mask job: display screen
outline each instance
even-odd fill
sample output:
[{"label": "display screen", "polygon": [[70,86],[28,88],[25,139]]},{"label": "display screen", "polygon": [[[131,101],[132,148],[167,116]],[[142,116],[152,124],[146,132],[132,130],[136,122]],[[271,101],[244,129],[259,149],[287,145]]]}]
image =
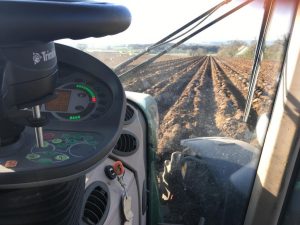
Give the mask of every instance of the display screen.
[{"label": "display screen", "polygon": [[56,92],[57,96],[55,99],[45,104],[45,109],[48,111],[64,112],[68,111],[69,103],[71,94],[71,90],[57,90]]}]

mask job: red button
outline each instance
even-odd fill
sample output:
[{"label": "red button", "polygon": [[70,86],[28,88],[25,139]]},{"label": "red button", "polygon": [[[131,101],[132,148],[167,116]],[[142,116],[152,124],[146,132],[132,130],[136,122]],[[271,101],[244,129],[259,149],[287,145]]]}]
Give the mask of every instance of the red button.
[{"label": "red button", "polygon": [[4,166],[7,168],[13,168],[17,166],[18,162],[19,161],[13,160],[9,160],[7,161],[6,161]]},{"label": "red button", "polygon": [[54,138],[55,136],[55,134],[54,133],[50,133],[46,132],[48,133],[44,133],[44,135],[43,135],[45,140],[50,140]]},{"label": "red button", "polygon": [[125,169],[121,161],[116,161],[113,165],[114,172],[119,176],[123,175],[125,171]]}]

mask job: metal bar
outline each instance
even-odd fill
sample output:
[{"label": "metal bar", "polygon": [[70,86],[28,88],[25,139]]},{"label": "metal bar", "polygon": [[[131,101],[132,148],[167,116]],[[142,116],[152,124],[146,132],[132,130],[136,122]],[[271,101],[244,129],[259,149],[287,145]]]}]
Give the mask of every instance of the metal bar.
[{"label": "metal bar", "polygon": [[260,69],[260,65],[263,58],[263,50],[265,45],[265,41],[266,35],[268,29],[269,23],[271,17],[274,0],[266,0],[265,3],[265,10],[262,23],[258,41],[255,52],[254,61],[253,65],[249,84],[249,88],[243,117],[243,121],[247,123],[250,113],[253,99],[259,73]]},{"label": "metal bar", "polygon": [[197,27],[207,19],[216,11],[222,6],[217,7],[219,8],[214,8],[214,10],[212,11],[203,18],[195,25],[191,28],[186,31],[178,36],[173,37],[175,38],[170,39],[163,43],[158,44],[152,47],[153,48],[155,48],[166,44],[176,40],[180,38],[189,33]]},{"label": "metal bar", "polygon": [[122,79],[124,79],[127,75],[132,73],[149,64],[156,60],[158,58],[175,48],[179,46],[181,44],[185,42],[196,35],[205,30],[211,26],[225,18],[234,13],[243,7],[254,1],[255,0],[249,0],[237,6],[231,10],[217,18],[211,22],[197,30],[191,34],[181,40],[168,48],[157,55],[151,58],[135,67],[128,71],[118,76]]},{"label": "metal bar", "polygon": [[[36,139],[37,143],[37,147],[41,148],[44,147],[43,132],[43,131],[42,127],[36,127],[35,130]],[[33,118],[40,119],[41,117],[40,107],[39,105],[32,107],[33,113]]]},{"label": "metal bar", "polygon": [[156,47],[159,46],[170,38],[177,34],[183,30],[190,26],[217,9],[225,4],[226,4],[232,0],[225,0],[223,1],[207,11],[189,22],[175,31],[165,37],[159,41],[155,43],[142,52],[120,64],[114,68],[114,71],[117,71],[123,68],[131,63],[145,54],[149,52]]}]

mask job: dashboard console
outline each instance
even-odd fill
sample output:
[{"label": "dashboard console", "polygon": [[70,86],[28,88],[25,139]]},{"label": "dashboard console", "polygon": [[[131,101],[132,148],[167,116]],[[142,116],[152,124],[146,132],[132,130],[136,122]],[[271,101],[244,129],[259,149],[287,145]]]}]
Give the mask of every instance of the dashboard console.
[{"label": "dashboard console", "polygon": [[[147,140],[147,121],[144,110],[137,103],[147,98],[143,95],[136,93],[137,101],[133,98],[133,93],[127,93],[127,99],[120,82],[116,75],[104,64],[87,54],[67,46],[56,44],[59,72],[56,84],[55,97],[41,106],[41,113],[47,117],[49,123],[44,127],[43,136],[45,141],[43,149],[36,146],[34,129],[27,126],[18,141],[11,145],[1,147],[0,156],[0,188],[4,191],[14,195],[9,197],[9,201],[19,200],[25,204],[17,210],[16,205],[6,206],[1,210],[9,216],[12,210],[17,216],[26,208],[30,208],[34,201],[37,207],[32,209],[31,219],[27,224],[35,224],[35,221],[40,221],[38,210],[47,210],[42,207],[52,208],[53,213],[57,211],[57,219],[64,207],[71,213],[80,214],[79,225],[102,224],[109,225],[124,224],[124,216],[121,209],[121,200],[124,195],[124,190],[117,179],[109,179],[105,173],[105,167],[113,165],[117,161],[122,161],[125,168],[125,173],[123,179],[127,193],[132,199],[133,225],[146,224],[147,200]],[[46,202],[36,199],[36,193],[47,198],[56,198],[58,188],[63,189],[59,192],[62,199],[60,204]],[[77,218],[70,214],[66,214],[61,218]],[[0,196],[1,203],[8,200],[5,196]],[[25,108],[24,111],[32,113],[30,108]],[[70,219],[67,224],[74,224]],[[47,220],[49,224],[55,220]],[[0,69],[4,67],[0,62]]]},{"label": "dashboard console", "polygon": [[[57,96],[41,106],[41,113],[47,117],[49,122],[44,128],[44,147],[40,148],[36,146],[34,130],[27,126],[17,142],[11,145],[1,147],[0,184],[1,188],[11,188],[26,187],[49,184],[72,179],[86,174],[92,165],[96,165],[100,163],[102,159],[106,157],[118,140],[124,120],[126,103],[125,96],[121,83],[115,74],[106,66],[96,59],[85,53],[67,46],[56,44],[59,71],[55,95]],[[24,109],[24,111],[30,112],[30,109]]]}]

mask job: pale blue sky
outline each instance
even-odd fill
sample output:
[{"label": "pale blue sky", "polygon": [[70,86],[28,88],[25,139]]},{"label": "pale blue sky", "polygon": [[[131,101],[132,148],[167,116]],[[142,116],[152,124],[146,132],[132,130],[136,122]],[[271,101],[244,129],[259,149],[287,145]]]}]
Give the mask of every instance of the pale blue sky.
[{"label": "pale blue sky", "polygon": [[[220,0],[147,0],[112,0],[108,2],[118,3],[127,6],[131,12],[132,16],[132,24],[128,30],[118,35],[95,39],[80,40],[81,43],[87,43],[91,45],[102,46],[129,44],[150,44],[155,42],[199,15],[220,2]],[[263,11],[261,0],[257,0],[255,3],[251,3],[239,11],[220,22],[216,24],[190,40],[191,43],[200,43],[215,42],[233,40],[252,40],[258,37]],[[210,18],[212,19],[237,5],[242,0],[233,0],[221,9]],[[277,23],[279,28],[285,26],[280,19]],[[276,28],[273,35],[276,36]]]}]

